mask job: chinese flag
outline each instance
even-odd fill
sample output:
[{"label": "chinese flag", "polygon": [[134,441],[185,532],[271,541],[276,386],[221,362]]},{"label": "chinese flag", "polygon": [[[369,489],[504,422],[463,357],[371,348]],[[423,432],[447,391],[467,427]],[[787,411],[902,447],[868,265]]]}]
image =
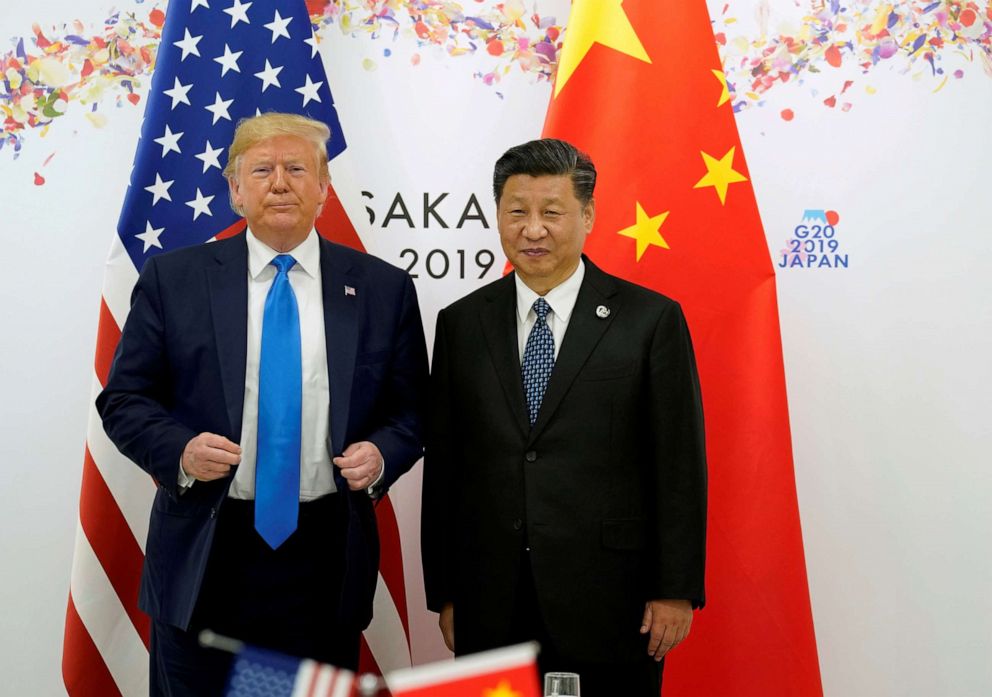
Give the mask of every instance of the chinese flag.
[{"label": "chinese flag", "polygon": [[440,662],[392,672],[385,677],[392,697],[540,697],[536,662],[537,644],[521,644]]},{"label": "chinese flag", "polygon": [[585,245],[586,254],[605,270],[673,297],[682,304],[694,339],[704,402],[709,470],[707,606],[695,619],[690,637],[666,660],[665,695],[822,695],[796,494],[777,304],[775,276],[704,0],[574,0],[543,135],[567,140],[590,154],[598,169],[595,226]]}]

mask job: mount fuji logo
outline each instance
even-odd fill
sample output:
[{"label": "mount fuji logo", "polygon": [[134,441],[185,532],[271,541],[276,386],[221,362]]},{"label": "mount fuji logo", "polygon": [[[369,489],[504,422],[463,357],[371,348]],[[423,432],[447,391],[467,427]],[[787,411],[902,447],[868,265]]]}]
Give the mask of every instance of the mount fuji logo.
[{"label": "mount fuji logo", "polygon": [[837,238],[837,228],[841,218],[837,211],[820,209],[805,209],[800,223],[793,229],[791,238],[786,241],[786,247],[780,251],[777,267],[785,269],[849,268],[849,254],[841,252],[840,242]]}]

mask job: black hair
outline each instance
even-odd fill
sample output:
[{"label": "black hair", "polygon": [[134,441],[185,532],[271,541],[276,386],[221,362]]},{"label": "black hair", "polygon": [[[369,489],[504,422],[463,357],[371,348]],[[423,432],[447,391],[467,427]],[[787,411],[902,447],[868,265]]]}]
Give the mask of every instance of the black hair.
[{"label": "black hair", "polygon": [[548,138],[531,141],[511,148],[496,161],[493,177],[493,190],[495,201],[499,203],[506,182],[509,177],[520,174],[532,176],[556,175],[569,175],[572,181],[574,194],[584,207],[592,199],[596,181],[596,169],[590,157],[566,141]]}]

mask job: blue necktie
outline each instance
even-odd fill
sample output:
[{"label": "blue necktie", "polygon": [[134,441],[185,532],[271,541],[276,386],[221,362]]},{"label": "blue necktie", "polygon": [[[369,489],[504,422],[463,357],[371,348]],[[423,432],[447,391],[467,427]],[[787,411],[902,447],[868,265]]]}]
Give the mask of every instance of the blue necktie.
[{"label": "blue necktie", "polygon": [[271,263],[278,269],[265,300],[262,328],[259,375],[257,450],[255,486],[255,528],[273,550],[280,546],[296,529],[299,509],[300,478],[302,378],[300,324],[296,298],[289,281],[288,272],[297,261],[290,255],[277,255]]},{"label": "blue necktie", "polygon": [[553,334],[547,322],[547,316],[551,309],[544,298],[540,297],[533,303],[533,309],[538,317],[527,339],[521,368],[524,389],[527,401],[530,426],[535,424],[555,360],[555,346]]}]

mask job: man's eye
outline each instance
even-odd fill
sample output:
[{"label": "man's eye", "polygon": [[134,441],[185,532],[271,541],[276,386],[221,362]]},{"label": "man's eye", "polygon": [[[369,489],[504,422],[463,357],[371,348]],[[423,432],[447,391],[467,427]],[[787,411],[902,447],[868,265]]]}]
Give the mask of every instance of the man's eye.
[{"label": "man's eye", "polygon": [[561,215],[561,211],[555,210],[549,210],[545,211],[545,216],[549,216],[554,217]]}]

